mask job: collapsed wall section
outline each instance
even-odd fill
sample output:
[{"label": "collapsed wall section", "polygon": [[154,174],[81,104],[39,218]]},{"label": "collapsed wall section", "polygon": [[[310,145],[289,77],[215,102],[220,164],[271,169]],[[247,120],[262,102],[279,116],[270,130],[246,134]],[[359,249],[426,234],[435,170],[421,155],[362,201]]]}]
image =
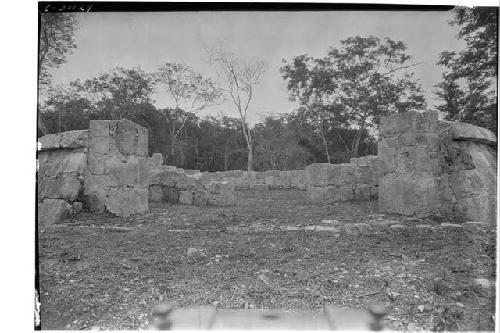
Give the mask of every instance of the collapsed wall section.
[{"label": "collapsed wall section", "polygon": [[378,154],[381,164],[381,176],[379,190],[379,211],[419,217],[434,216],[450,217],[460,220],[479,221],[495,223],[496,219],[496,137],[488,130],[468,124],[439,121],[437,112],[410,112],[402,114],[397,114],[382,118],[380,128],[380,140],[378,146]]}]

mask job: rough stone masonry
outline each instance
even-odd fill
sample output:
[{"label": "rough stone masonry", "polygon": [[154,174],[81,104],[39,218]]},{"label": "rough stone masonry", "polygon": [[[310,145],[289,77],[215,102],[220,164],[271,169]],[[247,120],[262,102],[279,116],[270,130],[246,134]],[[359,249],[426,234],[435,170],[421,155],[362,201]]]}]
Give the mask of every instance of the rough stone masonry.
[{"label": "rough stone masonry", "polygon": [[483,128],[462,123],[439,121],[437,112],[409,112],[382,118],[380,128],[380,140],[378,144],[378,155],[381,166],[381,177],[379,181],[379,211],[422,217],[427,216],[440,216],[451,217],[459,221],[480,221],[496,224],[496,174],[497,166],[496,151],[497,139],[493,133]]}]

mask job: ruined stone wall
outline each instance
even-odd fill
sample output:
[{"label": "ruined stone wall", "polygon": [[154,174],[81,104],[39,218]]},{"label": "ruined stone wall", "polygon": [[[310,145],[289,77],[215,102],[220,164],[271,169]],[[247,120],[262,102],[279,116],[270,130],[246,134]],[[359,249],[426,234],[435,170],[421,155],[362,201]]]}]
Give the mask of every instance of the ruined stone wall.
[{"label": "ruined stone wall", "polygon": [[231,181],[235,183],[235,188],[238,190],[253,189],[261,189],[265,190],[270,189],[292,189],[305,190],[305,170],[297,170],[283,171],[279,170],[255,171],[250,172],[238,170],[229,170],[231,171],[217,172],[203,172],[202,177],[206,179],[222,181]]},{"label": "ruined stone wall", "polygon": [[376,198],[378,194],[379,164],[377,156],[367,156],[360,158],[354,158],[350,160],[351,163],[334,164],[324,163],[315,163],[307,166],[305,171],[306,197],[307,202],[315,204],[325,204],[342,201],[357,200],[371,200]]},{"label": "ruined stone wall", "polygon": [[84,191],[87,207],[94,212],[102,212],[106,210],[118,216],[128,216],[132,214],[146,212],[148,208],[148,186],[149,179],[148,150],[148,132],[145,128],[126,119],[120,120],[94,120],[90,121],[89,133],[88,164],[84,180]]},{"label": "ruined stone wall", "polygon": [[496,150],[496,137],[488,130],[467,124],[439,121],[437,112],[407,112],[409,113],[391,115],[382,119],[380,127],[380,140],[378,146],[378,154],[381,165],[381,177],[379,187],[379,211],[422,217],[435,215],[455,218],[459,220],[485,221],[494,223],[496,219]]},{"label": "ruined stone wall", "polygon": [[88,131],[84,130],[81,131],[72,131],[56,134],[46,135],[39,140],[37,184],[38,218],[39,227],[43,228],[70,214],[79,212],[82,208],[82,198],[83,180],[87,163]]}]

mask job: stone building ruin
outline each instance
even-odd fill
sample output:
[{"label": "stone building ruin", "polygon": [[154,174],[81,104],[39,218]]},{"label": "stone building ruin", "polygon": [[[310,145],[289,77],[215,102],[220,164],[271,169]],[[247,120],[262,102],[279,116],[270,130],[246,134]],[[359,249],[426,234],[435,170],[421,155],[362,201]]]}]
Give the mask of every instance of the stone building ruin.
[{"label": "stone building ruin", "polygon": [[305,191],[305,200],[311,204],[325,204],[353,200],[378,200],[380,212],[420,217],[436,216],[453,218],[458,220],[496,223],[496,136],[488,130],[473,125],[438,120],[437,112],[410,112],[384,117],[381,122],[378,155],[351,159],[349,163],[336,164],[316,163],[307,166],[304,170],[248,172],[239,170],[220,172],[201,172],[197,170],[185,170],[165,165],[161,154],[148,155],[148,130],[128,120],[92,120],[88,130],[72,131],[46,135],[39,139],[37,192],[38,196],[38,221],[40,229],[53,224],[70,214],[78,213],[84,207],[92,212],[108,212],[123,217],[148,211],[150,202],[168,202],[174,204],[227,206],[234,204],[236,190],[292,189]]}]

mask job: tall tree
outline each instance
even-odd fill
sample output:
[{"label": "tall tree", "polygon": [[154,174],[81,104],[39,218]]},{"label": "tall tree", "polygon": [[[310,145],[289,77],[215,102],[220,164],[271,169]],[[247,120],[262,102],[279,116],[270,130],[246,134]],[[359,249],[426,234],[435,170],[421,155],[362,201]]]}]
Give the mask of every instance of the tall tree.
[{"label": "tall tree", "polygon": [[[74,34],[77,27],[77,22],[75,14],[67,13],[41,13],[39,16],[39,23],[40,27],[39,31],[38,58],[38,67],[39,99],[41,94],[47,87],[51,81],[50,69],[58,67],[66,61],[67,57],[76,46],[74,39]],[[43,121],[40,105],[38,105],[37,110],[38,122],[37,126],[39,131],[43,134],[47,134],[47,129]]]},{"label": "tall tree", "polygon": [[218,65],[224,80],[224,90],[229,96],[236,108],[240,117],[241,128],[247,144],[248,153],[247,166],[247,171],[252,171],[253,165],[253,143],[251,130],[248,123],[248,112],[250,104],[254,96],[254,89],[267,69],[267,65],[265,61],[261,60],[249,60],[237,57],[223,48],[219,47],[211,52],[210,57],[211,62]]},{"label": "tall tree", "polygon": [[446,68],[443,74],[443,80],[436,87],[435,94],[445,103],[435,106],[438,110],[444,113],[445,119],[466,122],[488,128],[497,134],[497,83],[498,41],[498,8],[490,7],[476,7],[472,8],[458,7],[452,10],[453,19],[449,23],[460,27],[458,37],[466,42],[467,47],[459,52],[453,51],[445,51],[440,54],[438,64]]},{"label": "tall tree", "polygon": [[307,110],[313,122],[317,123],[318,128],[324,127],[341,126],[354,130],[356,134],[350,148],[353,157],[358,156],[359,146],[366,133],[375,130],[382,116],[397,112],[405,112],[412,109],[419,110],[425,108],[425,101],[421,87],[408,68],[419,64],[410,63],[411,56],[406,53],[407,45],[401,41],[394,41],[388,38],[381,40],[375,36],[363,37],[356,36],[341,41],[341,48],[331,48],[325,57],[316,59],[304,55],[295,57],[291,63],[286,63],[281,69],[284,78],[288,80],[288,87],[291,97]]},{"label": "tall tree", "polygon": [[177,117],[173,118],[171,123],[169,123],[169,132],[171,136],[170,144],[171,142],[170,152],[171,158],[173,158],[177,140],[191,114],[197,113],[210,105],[217,103],[222,94],[213,81],[209,78],[205,78],[200,74],[195,72],[188,66],[182,64],[166,63],[159,68],[155,75],[156,83],[163,87],[173,102],[172,110],[177,113]]},{"label": "tall tree", "polygon": [[142,104],[148,104],[152,102],[151,97],[154,90],[154,82],[153,78],[150,74],[146,73],[138,67],[128,69],[120,67],[116,67],[108,73],[104,73],[96,77],[82,81],[78,80],[71,82],[71,86],[76,89],[83,95],[92,102],[95,112],[100,113],[107,119],[121,119],[132,113],[136,107]]}]

